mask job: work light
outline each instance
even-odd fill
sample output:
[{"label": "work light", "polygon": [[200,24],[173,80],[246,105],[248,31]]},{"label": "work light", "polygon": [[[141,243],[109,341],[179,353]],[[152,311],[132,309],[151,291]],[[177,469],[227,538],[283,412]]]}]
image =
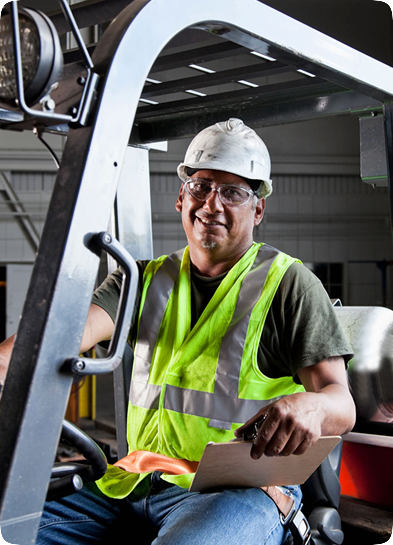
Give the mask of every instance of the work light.
[{"label": "work light", "polygon": [[29,106],[36,104],[49,93],[59,79],[62,70],[63,58],[59,39],[53,24],[46,15],[35,10],[24,8],[18,8],[21,67],[19,64],[19,60],[15,58],[16,49],[14,43],[13,24],[11,14],[3,15],[0,20],[0,100],[15,105],[18,98],[16,71],[22,74],[25,103]]}]

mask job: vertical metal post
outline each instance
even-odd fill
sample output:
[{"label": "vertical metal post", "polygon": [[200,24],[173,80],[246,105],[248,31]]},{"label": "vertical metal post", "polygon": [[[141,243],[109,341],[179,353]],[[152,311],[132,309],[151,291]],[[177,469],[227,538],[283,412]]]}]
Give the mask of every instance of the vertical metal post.
[{"label": "vertical metal post", "polygon": [[149,150],[141,147],[127,147],[125,158],[122,168],[117,192],[116,205],[116,212],[118,236],[121,243],[134,259],[152,259],[153,255],[152,223],[151,212],[149,161]]},{"label": "vertical metal post", "polygon": [[383,106],[385,138],[386,157],[387,169],[387,174],[389,195],[390,217],[391,223],[392,239],[393,237],[393,103],[388,103]]},{"label": "vertical metal post", "polygon": [[[84,235],[89,232],[89,225],[95,211],[90,206],[86,193],[81,189],[83,168],[85,164],[92,132],[91,128],[71,131],[63,156],[63,166],[59,171],[20,323],[0,406],[0,468],[0,523],[3,537],[6,541],[20,545],[34,543],[54,459],[62,422],[72,382],[72,376],[60,372],[65,357],[78,354],[83,326],[86,316],[89,294],[96,272],[98,258],[86,249],[83,242]],[[82,207],[87,221],[82,219]],[[101,210],[103,218],[106,210]]]},{"label": "vertical metal post", "polygon": [[[149,150],[142,148],[128,147],[122,169],[118,187],[114,213],[116,228],[116,234],[120,242],[135,259],[152,259],[153,253],[152,227],[149,164]],[[118,446],[118,457],[121,458],[127,455],[128,450],[126,433],[129,387],[133,357],[132,350],[128,346],[124,355],[123,364],[116,369],[113,375],[117,440]]]}]

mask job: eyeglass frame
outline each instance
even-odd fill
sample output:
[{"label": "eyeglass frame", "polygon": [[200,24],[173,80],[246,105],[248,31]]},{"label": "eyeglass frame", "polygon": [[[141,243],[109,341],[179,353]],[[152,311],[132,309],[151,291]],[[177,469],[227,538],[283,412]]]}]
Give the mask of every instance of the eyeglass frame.
[{"label": "eyeglass frame", "polygon": [[[212,196],[213,192],[217,192],[219,197],[220,202],[225,206],[236,207],[242,206],[248,203],[251,197],[258,197],[253,189],[248,189],[244,187],[233,184],[221,184],[216,188],[211,187],[211,191],[205,199],[200,199],[191,194],[187,187],[190,182],[196,182],[196,180],[200,180],[210,185],[212,185],[214,182],[209,181],[202,178],[194,178],[188,177],[184,182],[184,186],[186,191],[189,196],[200,202],[205,202]],[[222,201],[220,192],[222,188],[226,188],[229,187],[233,187],[237,189],[240,189],[248,193],[249,196],[248,199],[241,203],[237,204],[233,204],[223,203]]]}]

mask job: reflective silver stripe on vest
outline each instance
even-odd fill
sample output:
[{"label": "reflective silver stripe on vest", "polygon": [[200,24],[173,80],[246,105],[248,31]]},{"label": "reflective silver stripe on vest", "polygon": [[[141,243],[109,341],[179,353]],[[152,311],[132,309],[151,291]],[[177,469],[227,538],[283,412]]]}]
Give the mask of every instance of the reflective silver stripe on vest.
[{"label": "reflective silver stripe on vest", "polygon": [[[271,266],[280,251],[268,245],[264,245],[260,249],[254,262],[249,272],[244,279],[242,285],[234,313],[230,324],[224,336],[221,347],[217,367],[214,394],[228,398],[232,400],[243,401],[238,399],[240,373],[244,347],[250,318],[253,309],[260,298]],[[210,421],[209,425],[223,429],[230,429],[233,422],[243,422],[244,420],[238,418],[237,408],[234,404],[230,412],[222,412],[226,419],[220,422],[212,416],[214,422]]]},{"label": "reflective silver stripe on vest", "polygon": [[[179,273],[184,248],[167,257],[154,276],[149,288],[140,320],[136,351],[134,357],[134,364],[133,381],[147,384],[149,376],[151,363],[154,349],[158,336],[160,327],[168,301],[174,285]],[[129,395],[132,397],[132,390]]]},{"label": "reflective silver stripe on vest", "polygon": [[134,380],[132,380],[130,391],[130,398],[129,400],[132,405],[142,407],[148,409],[153,409],[157,410],[159,407],[159,402],[162,388],[159,386],[142,382],[138,382]]},{"label": "reflective silver stripe on vest", "polygon": [[[240,370],[249,321],[253,309],[260,297],[270,268],[279,251],[268,245],[263,245],[259,250],[256,258],[249,272],[244,278],[232,320],[222,342],[217,367],[214,393],[203,392],[166,385],[164,408],[176,412],[209,418],[209,426],[230,430],[232,423],[244,422],[273,400],[248,400],[238,398]],[[167,303],[179,272],[183,249],[168,257],[157,271],[149,288],[140,322],[137,350],[135,357],[134,377],[131,383],[130,400],[133,405],[146,408],[157,409],[161,390],[160,386],[148,384],[152,356]],[[168,261],[168,267],[164,266]]]},{"label": "reflective silver stripe on vest", "polygon": [[[237,397],[222,397],[212,393],[193,390],[167,385],[165,392],[164,408],[185,414],[189,414],[210,419],[210,427],[216,427],[222,429],[230,429],[233,422],[239,423],[243,423],[256,414],[263,407],[278,399],[262,400],[241,399]],[[223,421],[224,414],[232,422]]]}]

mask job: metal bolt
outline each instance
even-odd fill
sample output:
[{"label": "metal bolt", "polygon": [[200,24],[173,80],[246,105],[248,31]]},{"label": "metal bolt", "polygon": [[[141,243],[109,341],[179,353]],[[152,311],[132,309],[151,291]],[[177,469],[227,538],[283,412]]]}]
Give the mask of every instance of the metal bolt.
[{"label": "metal bolt", "polygon": [[81,371],[85,368],[85,362],[82,360],[78,360],[75,364],[75,366],[76,370]]},{"label": "metal bolt", "polygon": [[107,233],[105,233],[103,237],[103,239],[104,243],[109,244],[112,242],[112,236]]},{"label": "metal bolt", "polygon": [[86,81],[86,78],[82,76],[77,78],[77,83],[82,86],[85,85]]},{"label": "metal bolt", "polygon": [[43,101],[43,106],[44,110],[51,112],[54,111],[56,105],[54,100],[51,98],[49,98]]}]

